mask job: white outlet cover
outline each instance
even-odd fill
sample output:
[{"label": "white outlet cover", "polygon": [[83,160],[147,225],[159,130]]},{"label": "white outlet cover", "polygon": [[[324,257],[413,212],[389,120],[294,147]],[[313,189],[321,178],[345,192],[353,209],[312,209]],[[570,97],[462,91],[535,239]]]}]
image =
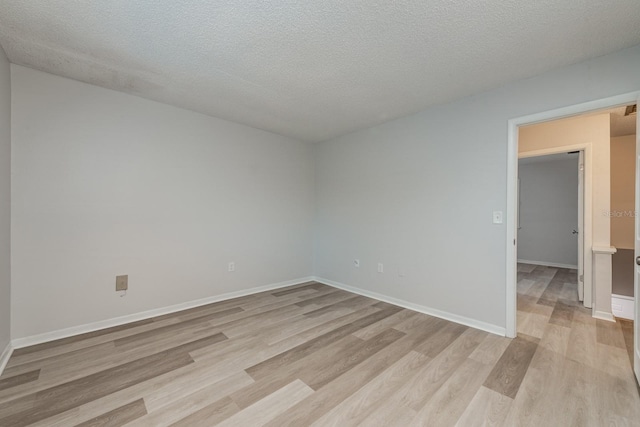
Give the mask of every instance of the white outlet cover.
[{"label": "white outlet cover", "polygon": [[501,211],[494,211],[493,214],[493,224],[502,224],[503,222],[503,212]]}]

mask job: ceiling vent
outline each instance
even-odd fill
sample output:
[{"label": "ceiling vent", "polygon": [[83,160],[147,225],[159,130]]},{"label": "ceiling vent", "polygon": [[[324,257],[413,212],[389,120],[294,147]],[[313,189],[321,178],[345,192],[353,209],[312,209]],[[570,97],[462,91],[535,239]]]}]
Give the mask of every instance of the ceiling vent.
[{"label": "ceiling vent", "polygon": [[635,104],[633,105],[627,106],[625,112],[624,116],[635,115],[637,114],[637,104]]}]

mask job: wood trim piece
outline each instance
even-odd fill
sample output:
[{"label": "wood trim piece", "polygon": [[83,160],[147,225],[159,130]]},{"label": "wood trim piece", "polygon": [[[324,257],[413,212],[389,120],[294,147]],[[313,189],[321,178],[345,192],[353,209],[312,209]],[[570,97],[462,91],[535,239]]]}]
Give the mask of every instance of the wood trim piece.
[{"label": "wood trim piece", "polygon": [[11,342],[9,342],[5,348],[0,356],[0,374],[1,376],[9,360],[12,355],[14,350]]},{"label": "wood trim piece", "polygon": [[518,259],[517,262],[520,263],[524,264],[537,265],[550,267],[559,268],[573,269],[577,270],[578,266],[577,265],[573,265],[557,263],[538,261],[526,260]]},{"label": "wood trim piece", "polygon": [[374,292],[369,291],[358,288],[320,277],[314,277],[313,280],[327,285],[353,293],[371,298],[414,311],[460,324],[501,336],[505,336],[506,332],[505,328],[500,326],[491,324],[477,320],[429,307],[413,303]]},{"label": "wood trim piece", "polygon": [[102,330],[141,321],[160,316],[174,313],[201,306],[263,292],[297,285],[310,282],[314,279],[310,277],[306,277],[288,281],[267,285],[205,298],[147,311],[86,324],[26,337],[13,339],[11,343],[14,349],[18,349],[74,336],[82,334],[91,333]]},{"label": "wood trim piece", "polygon": [[592,249],[593,254],[598,254],[611,255],[615,254],[618,250],[614,247],[608,246],[593,246]]}]

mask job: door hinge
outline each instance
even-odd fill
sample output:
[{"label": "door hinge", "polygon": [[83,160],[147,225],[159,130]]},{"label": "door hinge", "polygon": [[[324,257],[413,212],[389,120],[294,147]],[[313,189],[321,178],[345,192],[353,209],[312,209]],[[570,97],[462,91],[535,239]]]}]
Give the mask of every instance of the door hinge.
[{"label": "door hinge", "polygon": [[584,281],[584,275],[582,274],[580,275],[579,276],[579,281],[582,282]]}]

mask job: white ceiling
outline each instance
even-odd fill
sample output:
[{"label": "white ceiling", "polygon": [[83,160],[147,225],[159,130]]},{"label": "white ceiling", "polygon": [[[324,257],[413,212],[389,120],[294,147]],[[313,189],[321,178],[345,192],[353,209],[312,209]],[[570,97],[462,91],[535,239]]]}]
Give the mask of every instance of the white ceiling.
[{"label": "white ceiling", "polygon": [[3,1],[0,10],[0,42],[11,62],[78,80],[164,102],[308,141],[324,140],[513,81],[640,43],[640,0],[525,0],[394,0],[275,0],[271,1],[225,0],[120,0],[98,1],[68,0]]}]

